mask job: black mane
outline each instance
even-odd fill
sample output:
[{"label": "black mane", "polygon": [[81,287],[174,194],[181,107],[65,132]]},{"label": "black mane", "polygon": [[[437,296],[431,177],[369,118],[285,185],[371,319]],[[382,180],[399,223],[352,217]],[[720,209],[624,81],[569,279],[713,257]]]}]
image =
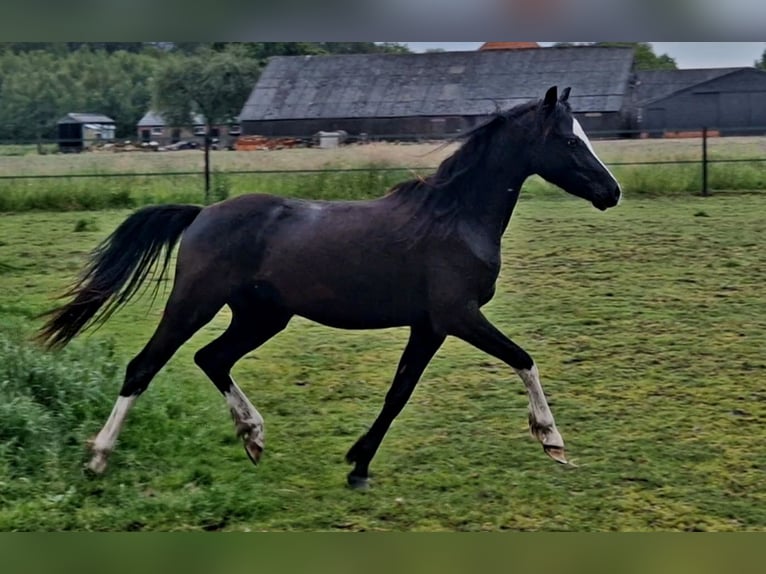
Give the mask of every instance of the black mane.
[{"label": "black mane", "polygon": [[516,120],[538,106],[538,100],[518,105],[506,111],[494,113],[484,121],[465,132],[447,141],[442,147],[458,141],[465,141],[453,154],[441,162],[434,174],[421,178],[415,178],[401,182],[391,188],[390,193],[407,193],[421,189],[445,191],[449,190],[458,178],[476,166],[477,161],[484,155],[492,131],[505,122]]},{"label": "black mane", "polygon": [[435,172],[425,177],[413,178],[399,183],[392,187],[389,193],[410,204],[414,201],[419,204],[419,210],[425,211],[430,217],[418,218],[417,226],[422,227],[415,234],[415,238],[434,231],[433,225],[441,227],[441,235],[447,235],[451,230],[451,226],[466,203],[470,203],[474,195],[473,191],[481,188],[484,184],[484,178],[492,174],[482,174],[478,175],[474,171],[481,159],[491,152],[488,148],[495,130],[512,122],[516,122],[539,106],[539,101],[531,101],[514,107],[506,111],[494,113],[478,125],[446,142],[442,147],[456,141],[464,142],[454,153],[442,161]]}]

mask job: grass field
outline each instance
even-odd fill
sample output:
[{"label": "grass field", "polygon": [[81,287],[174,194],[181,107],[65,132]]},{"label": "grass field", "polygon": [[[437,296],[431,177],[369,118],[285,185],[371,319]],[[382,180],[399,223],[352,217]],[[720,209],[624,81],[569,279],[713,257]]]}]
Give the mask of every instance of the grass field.
[{"label": "grass field", "polygon": [[22,341],[40,324],[34,318],[79,271],[85,254],[128,214],[128,210],[0,215],[0,530],[766,530],[765,445],[766,441],[766,299],[763,295],[766,270],[761,246],[766,228],[763,195],[751,194],[628,199],[618,208],[602,214],[573,197],[527,194],[519,205],[504,242],[504,265],[495,299],[486,307],[486,315],[536,357],[554,414],[577,468],[560,467],[548,459],[526,430],[526,397],[521,383],[507,367],[460,342],[449,340],[436,356],[406,409],[394,424],[373,463],[374,488],[362,493],[345,489],[345,452],[376,416],[407,335],[405,330],[346,332],[294,320],[285,332],[237,365],[234,375],[267,420],[267,447],[260,467],[252,467],[233,431],[224,401],[192,362],[192,353],[226,327],[225,312],[189,342],[160,374],[132,412],[106,475],[94,480],[83,475],[84,441],[101,427],[117,394],[125,364],[143,345],[156,324],[162,305],[132,304],[101,329],[77,340],[63,354],[46,354]]},{"label": "grass field", "polygon": [[[384,165],[394,167],[433,167],[455,150],[457,144],[449,144],[443,148],[440,142],[409,143],[377,143],[343,146],[333,149],[303,148],[284,150],[237,152],[218,150],[211,150],[212,164],[222,171],[320,169],[325,167],[352,168],[362,165]],[[121,152],[101,151],[76,154],[36,154],[32,147],[25,155],[4,155],[0,147],[0,175],[34,174],[41,175],[58,175],[92,173],[157,173],[201,170],[203,155],[199,149],[171,152]],[[594,146],[602,160],[608,163],[623,161],[680,160],[700,160],[702,141],[698,138],[672,139],[593,140]],[[742,137],[708,138],[710,159],[726,159],[746,157],[762,158],[766,153],[766,137]]]},{"label": "grass field", "polygon": [[[3,155],[0,150],[0,212],[39,210],[71,211],[134,207],[159,202],[201,202],[203,198],[203,153],[193,151],[159,152]],[[374,197],[384,188],[415,174],[425,175],[455,149],[456,144],[445,146],[434,142],[413,144],[377,143],[345,146],[334,150],[302,149],[246,152],[212,151],[213,186],[212,198],[255,191],[333,199]],[[702,142],[698,139],[652,140],[595,141],[594,145],[604,161],[612,166],[626,193],[632,196],[685,195],[701,192],[702,172],[699,163],[660,165],[618,165],[622,163],[661,161],[700,162]],[[742,163],[715,163],[709,165],[709,188],[713,190],[756,190],[766,188],[766,161]],[[733,159],[766,159],[766,137],[728,137],[709,139],[710,160]],[[527,189],[536,194],[558,195],[557,191],[537,177],[527,183]],[[236,173],[245,172],[312,170],[342,170],[352,168],[365,171],[314,173]],[[41,179],[15,179],[19,176],[45,176]],[[168,175],[189,172],[193,175]]]}]

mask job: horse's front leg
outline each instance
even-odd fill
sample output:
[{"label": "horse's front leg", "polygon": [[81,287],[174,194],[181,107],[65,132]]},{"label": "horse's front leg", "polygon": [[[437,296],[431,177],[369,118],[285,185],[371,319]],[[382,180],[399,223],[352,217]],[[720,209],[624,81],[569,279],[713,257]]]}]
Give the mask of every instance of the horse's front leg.
[{"label": "horse's front leg", "polygon": [[531,434],[541,442],[546,453],[556,461],[564,464],[568,463],[565,455],[564,442],[556,426],[554,418],[546,399],[540,380],[537,367],[533,361],[530,368],[515,368],[516,373],[520,376],[526,387],[529,399],[529,426]]},{"label": "horse's front leg", "polygon": [[448,333],[462,339],[479,349],[501,360],[511,367],[521,378],[526,388],[529,399],[529,428],[533,436],[542,443],[545,453],[558,462],[567,464],[563,439],[556,427],[555,421],[542,388],[537,367],[530,355],[491,324],[483,315],[477,305],[472,305],[462,314],[449,319],[447,326]]}]

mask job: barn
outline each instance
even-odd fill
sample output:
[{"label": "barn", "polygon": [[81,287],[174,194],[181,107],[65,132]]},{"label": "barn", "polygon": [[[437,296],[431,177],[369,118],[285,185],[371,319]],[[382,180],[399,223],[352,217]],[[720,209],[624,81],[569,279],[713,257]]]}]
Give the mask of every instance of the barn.
[{"label": "barn", "polygon": [[[187,140],[195,141],[199,146],[203,144],[206,127],[205,118],[200,114],[191,113],[189,125],[180,127],[169,125],[161,113],[149,109],[136,124],[137,136],[142,143],[157,142],[161,147]],[[214,139],[225,139],[227,146],[230,140],[240,135],[239,126],[236,119],[231,124],[210,126],[210,137]]]},{"label": "barn", "polygon": [[638,121],[641,130],[651,135],[660,135],[667,132],[688,131],[698,131],[704,127],[715,129],[725,135],[766,133],[766,72],[753,68],[713,68],[638,72],[635,95]]},{"label": "barn", "polygon": [[505,109],[532,99],[540,98],[551,85],[572,86],[571,104],[585,128],[590,131],[619,130],[630,126],[630,94],[633,77],[633,48],[578,46],[522,49],[491,49],[467,52],[440,52],[416,54],[372,54],[272,57],[240,113],[242,134],[250,135],[309,137],[320,131],[344,130],[352,137],[359,134],[381,139],[434,138],[450,137],[473,126],[499,107]]},{"label": "barn", "polygon": [[144,143],[155,141],[162,145],[166,145],[178,142],[183,139],[193,139],[196,137],[203,137],[205,133],[205,122],[204,117],[198,114],[192,114],[189,124],[189,126],[179,127],[174,127],[169,125],[161,114],[153,110],[148,110],[140,119],[137,123],[137,134],[140,141]]},{"label": "barn", "polygon": [[113,140],[115,135],[115,121],[111,118],[102,114],[86,113],[69,113],[57,122],[57,135],[59,150],[63,152],[79,152],[96,142]]}]

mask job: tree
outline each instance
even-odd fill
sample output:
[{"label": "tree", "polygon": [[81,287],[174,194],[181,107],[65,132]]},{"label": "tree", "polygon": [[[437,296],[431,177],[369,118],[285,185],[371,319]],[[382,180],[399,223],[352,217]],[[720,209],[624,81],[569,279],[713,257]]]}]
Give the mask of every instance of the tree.
[{"label": "tree", "polygon": [[148,82],[159,62],[156,57],[144,54],[135,54],[120,50],[110,53],[106,50],[100,48],[94,51],[89,48],[84,48],[67,59],[70,76],[77,79],[82,89],[81,102],[77,104],[80,110],[102,113],[114,119],[119,137],[135,134],[136,124],[149,107],[151,102],[151,92]]},{"label": "tree", "polygon": [[121,49],[110,52],[104,47],[88,44],[72,50],[62,43],[25,50],[11,50],[6,43],[0,53],[0,140],[35,141],[56,137],[56,121],[69,112],[88,112],[105,114],[115,120],[117,138],[135,134],[136,123],[151,104],[149,81],[162,55],[154,46],[148,46],[144,52],[136,53]]},{"label": "tree", "polygon": [[402,43],[394,42],[382,42],[376,44],[378,52],[391,53],[398,53],[400,54],[411,53],[411,52],[407,45]]},{"label": "tree", "polygon": [[15,63],[16,69],[5,77],[2,86],[2,106],[0,106],[0,119],[5,137],[22,140],[36,140],[38,147],[38,152],[42,150],[42,138],[51,137],[55,132],[56,121],[66,113],[67,104],[74,90],[61,89],[67,84],[65,74],[58,68],[57,61],[51,54],[44,52],[30,52],[19,56]]},{"label": "tree", "polygon": [[191,55],[206,49],[212,49],[216,51],[224,51],[233,46],[240,46],[251,58],[262,60],[275,56],[318,55],[339,54],[399,53],[410,53],[409,48],[404,44],[393,42],[247,42],[241,43],[227,42],[204,43],[200,42],[178,42],[167,47],[169,51]]},{"label": "tree", "polygon": [[242,46],[231,45],[219,52],[210,47],[202,47],[189,56],[170,56],[160,65],[153,80],[153,100],[155,108],[169,123],[179,126],[189,125],[193,114],[201,114],[205,122],[205,200],[209,199],[210,182],[209,169],[210,127],[217,124],[230,123],[239,114],[259,75],[258,61],[248,56]]},{"label": "tree", "polygon": [[666,54],[656,55],[650,43],[642,42],[600,42],[595,45],[604,46],[622,46],[635,48],[635,66],[636,70],[672,70],[677,69],[677,63],[672,57]]},{"label": "tree", "polygon": [[138,42],[20,42],[18,43],[2,43],[0,46],[10,50],[16,53],[21,53],[33,51],[58,52],[76,51],[82,48],[88,48],[94,50],[104,50],[109,53],[120,51],[125,51],[135,53],[139,53],[145,50],[152,43]]},{"label": "tree", "polygon": [[765,70],[766,70],[766,49],[765,49],[762,55],[760,60],[754,63],[755,67]]},{"label": "tree", "polygon": [[562,42],[554,44],[555,47],[570,47],[580,45],[592,45],[608,47],[630,47],[635,49],[635,66],[636,70],[658,70],[677,69],[677,63],[672,57],[666,54],[656,55],[650,43],[642,42],[609,42],[581,43]]}]

